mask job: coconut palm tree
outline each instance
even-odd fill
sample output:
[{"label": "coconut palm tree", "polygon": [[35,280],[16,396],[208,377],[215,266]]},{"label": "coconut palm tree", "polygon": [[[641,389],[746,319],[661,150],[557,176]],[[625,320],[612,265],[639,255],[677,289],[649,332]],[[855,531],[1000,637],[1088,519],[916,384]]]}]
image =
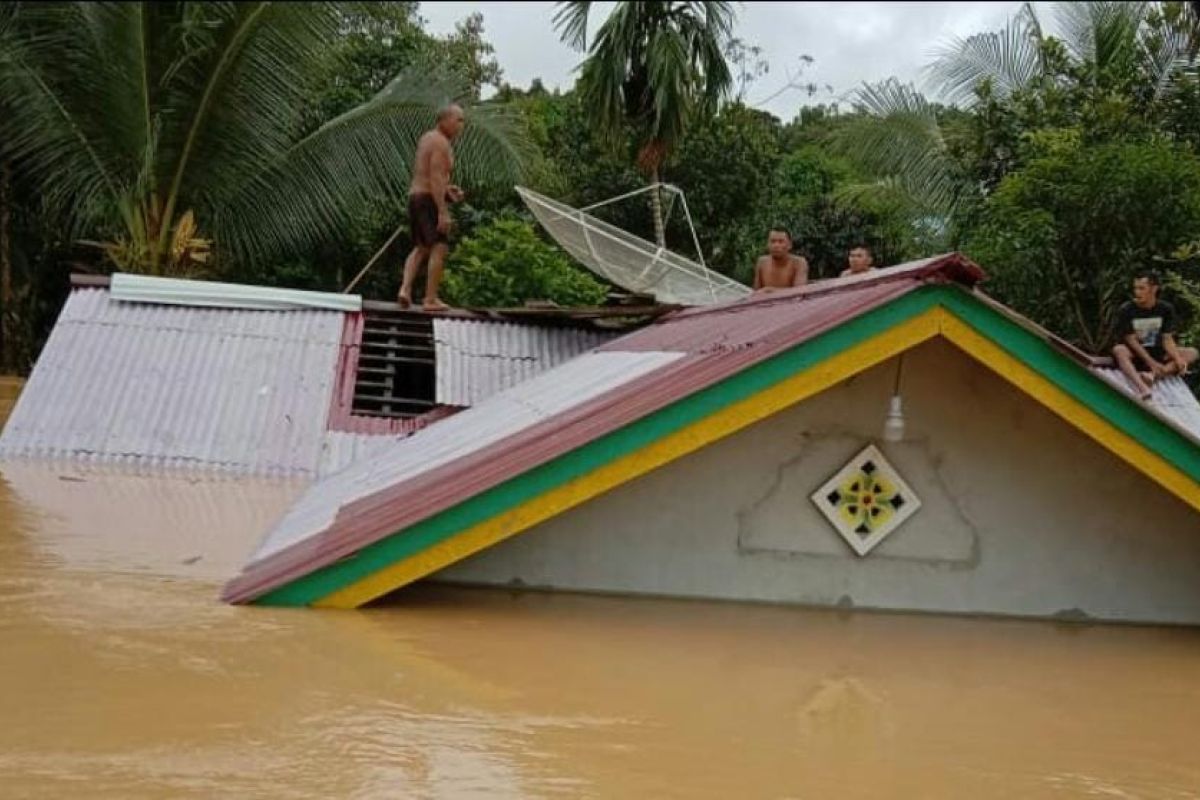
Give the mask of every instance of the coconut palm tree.
[{"label": "coconut palm tree", "polygon": [[[1048,36],[1033,6],[1028,3],[999,31],[981,33],[946,43],[926,70],[931,97],[942,104],[970,108],[986,99],[1001,101],[1022,93],[1046,97],[1069,80],[1082,90],[1096,93],[1139,94],[1133,100],[1144,105],[1159,102],[1172,90],[1174,76],[1194,66],[1196,37],[1191,11],[1181,4],[1133,2],[1063,2],[1054,6],[1058,36]],[[948,217],[965,201],[978,196],[981,188],[951,158],[934,103],[915,87],[892,80],[864,86],[855,94],[855,106],[865,114],[842,132],[840,144],[888,187],[904,192],[919,213]],[[1150,24],[1157,14],[1162,24]]]},{"label": "coconut palm tree", "polygon": [[[587,54],[580,71],[579,92],[598,130],[614,143],[622,137],[627,124],[632,126],[639,141],[638,165],[653,184],[659,183],[661,167],[682,138],[685,129],[697,114],[713,112],[732,87],[732,77],[726,58],[734,17],[732,2],[683,2],[655,0],[644,2],[619,2],[588,45],[587,30],[592,1],[560,2],[553,21],[564,42]],[[650,193],[658,246],[666,246],[661,198],[657,190]]]},{"label": "coconut palm tree", "polygon": [[[0,163],[11,164],[20,178],[38,187],[48,212],[57,215],[71,237],[106,238],[103,247],[121,268],[157,273],[184,273],[206,261],[210,240],[217,253],[232,260],[265,258],[335,236],[372,194],[399,195],[407,191],[407,171],[418,135],[432,124],[436,108],[454,97],[457,89],[429,74],[401,74],[372,99],[306,134],[301,129],[303,99],[343,20],[334,3],[214,2],[65,2],[4,4],[0,13]],[[521,162],[521,142],[508,118],[496,109],[474,109],[468,131],[457,148],[464,181],[512,177]]]}]

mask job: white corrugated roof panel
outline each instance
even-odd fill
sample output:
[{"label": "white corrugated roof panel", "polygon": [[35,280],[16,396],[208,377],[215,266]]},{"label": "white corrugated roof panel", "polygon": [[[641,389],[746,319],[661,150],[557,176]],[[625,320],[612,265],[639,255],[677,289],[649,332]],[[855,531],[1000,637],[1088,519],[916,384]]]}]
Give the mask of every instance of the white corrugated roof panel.
[{"label": "white corrugated roof panel", "polygon": [[436,400],[440,405],[473,406],[485,399],[615,338],[618,334],[592,330],[544,327],[500,322],[438,318],[433,321],[437,364],[436,377]]},{"label": "white corrugated roof panel", "polygon": [[[1151,387],[1152,395],[1148,405],[1200,441],[1200,402],[1181,377],[1170,377],[1155,382]],[[1094,367],[1093,371],[1115,387],[1132,396],[1134,391],[1118,368]]]},{"label": "white corrugated roof panel", "polygon": [[254,311],[116,302],[106,290],[88,288],[73,291],[0,438],[0,457],[75,460],[150,468],[212,470],[271,475],[315,475],[319,465],[345,314],[329,310]]},{"label": "white corrugated roof panel", "polygon": [[342,294],[271,287],[169,278],[121,273],[111,276],[110,290],[112,299],[123,302],[136,302],[166,305],[182,305],[191,307],[234,308],[261,310],[285,310],[316,309],[355,312],[362,310],[362,298],[358,295]]},{"label": "white corrugated roof panel", "polygon": [[685,353],[647,351],[643,352],[591,352],[574,359],[373,453],[373,458],[358,462],[314,484],[282,521],[269,533],[249,563],[253,564],[326,529],[342,506],[378,491],[412,479],[475,452],[588,401],[682,357]]}]

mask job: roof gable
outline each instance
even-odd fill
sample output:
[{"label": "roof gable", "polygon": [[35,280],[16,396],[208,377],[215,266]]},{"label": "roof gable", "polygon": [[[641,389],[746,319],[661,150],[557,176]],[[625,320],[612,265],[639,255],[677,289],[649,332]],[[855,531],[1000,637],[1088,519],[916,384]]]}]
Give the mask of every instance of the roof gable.
[{"label": "roof gable", "polygon": [[[355,606],[440,568],[753,423],[934,336],[943,336],[1012,382],[1200,511],[1200,445],[1089,371],[1060,346],[961,286],[948,286],[947,272],[937,270],[899,279],[879,279],[817,291],[795,291],[682,314],[604,346],[606,352],[676,353],[678,357],[612,389],[561,410],[559,414],[468,452],[416,480],[401,480],[371,493],[326,493],[328,524],[308,531],[290,547],[255,562],[225,590],[227,600]],[[957,256],[943,259],[955,270],[974,266]],[[480,421],[492,414],[487,403],[475,408]],[[362,479],[361,473],[341,477],[347,487]],[[419,447],[416,438],[396,446]],[[281,525],[296,523],[292,514]],[[542,378],[554,382],[553,370]]]}]

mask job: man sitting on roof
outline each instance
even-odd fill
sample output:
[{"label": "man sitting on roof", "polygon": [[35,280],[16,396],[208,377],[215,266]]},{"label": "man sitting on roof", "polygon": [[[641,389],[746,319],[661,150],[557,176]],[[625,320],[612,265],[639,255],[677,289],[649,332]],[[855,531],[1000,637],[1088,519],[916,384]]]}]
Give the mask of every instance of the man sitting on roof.
[{"label": "man sitting on roof", "polygon": [[848,252],[848,268],[841,273],[841,277],[862,274],[875,271],[877,269],[873,264],[873,253],[868,245],[860,242],[852,246]]},{"label": "man sitting on roof", "polygon": [[[1159,279],[1154,272],[1144,272],[1135,277],[1133,284],[1134,301],[1125,303],[1118,312],[1117,332],[1121,342],[1113,347],[1113,355],[1122,372],[1134,387],[1140,399],[1147,400],[1151,397],[1150,384],[1162,377],[1186,374],[1189,365],[1196,361],[1199,354],[1195,348],[1177,346],[1174,338],[1176,321],[1174,308],[1168,303],[1158,299]],[[1149,372],[1139,372],[1133,363],[1135,355]]]},{"label": "man sitting on roof", "polygon": [[792,239],[788,230],[780,226],[776,226],[770,229],[767,243],[768,255],[760,257],[756,263],[753,286],[754,290],[767,292],[777,289],[802,286],[807,282],[808,272],[808,264],[805,258],[791,253]]}]

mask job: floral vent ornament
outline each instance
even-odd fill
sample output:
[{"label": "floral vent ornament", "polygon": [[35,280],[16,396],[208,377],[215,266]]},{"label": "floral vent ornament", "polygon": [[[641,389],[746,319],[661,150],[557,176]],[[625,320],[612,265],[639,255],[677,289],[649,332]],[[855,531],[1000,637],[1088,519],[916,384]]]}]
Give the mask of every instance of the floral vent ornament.
[{"label": "floral vent ornament", "polygon": [[813,494],[811,499],[838,532],[859,556],[864,556],[920,508],[920,500],[874,445],[868,445]]}]

